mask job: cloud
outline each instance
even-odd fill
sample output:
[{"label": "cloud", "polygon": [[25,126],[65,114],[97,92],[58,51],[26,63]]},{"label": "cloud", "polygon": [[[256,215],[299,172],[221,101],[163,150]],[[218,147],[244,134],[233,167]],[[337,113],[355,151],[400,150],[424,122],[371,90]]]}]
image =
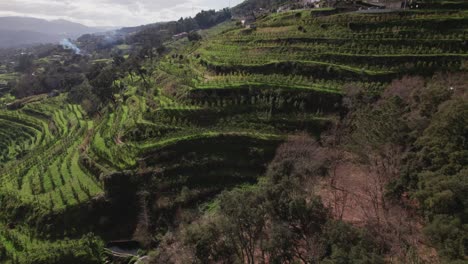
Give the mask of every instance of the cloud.
[{"label": "cloud", "polygon": [[12,0],[6,1],[0,0],[0,16],[24,16],[48,19],[64,19],[85,24],[89,26],[132,26],[164,21],[176,20],[182,17],[192,16],[201,10],[214,9],[219,9],[230,6],[234,6],[243,0]]}]

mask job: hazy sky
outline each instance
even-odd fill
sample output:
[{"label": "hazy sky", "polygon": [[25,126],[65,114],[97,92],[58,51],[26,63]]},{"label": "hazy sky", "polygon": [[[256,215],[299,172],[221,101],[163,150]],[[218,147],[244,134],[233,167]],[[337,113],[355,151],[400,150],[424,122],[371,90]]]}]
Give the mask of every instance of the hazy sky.
[{"label": "hazy sky", "polygon": [[27,16],[48,19],[64,19],[84,24],[90,26],[132,26],[161,21],[175,20],[183,17],[192,16],[203,9],[219,9],[230,6],[234,6],[244,0],[0,0],[0,16]]}]

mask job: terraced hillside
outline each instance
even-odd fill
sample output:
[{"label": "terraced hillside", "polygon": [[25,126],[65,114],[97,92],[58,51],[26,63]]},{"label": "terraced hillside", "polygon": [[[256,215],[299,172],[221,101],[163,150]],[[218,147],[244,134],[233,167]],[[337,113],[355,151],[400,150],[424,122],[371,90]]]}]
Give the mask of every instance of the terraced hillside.
[{"label": "terraced hillside", "polygon": [[[79,105],[63,105],[63,97],[53,98],[47,98],[42,96],[40,101],[29,104],[20,110],[14,111],[0,110],[0,118],[2,126],[1,181],[2,226],[0,239],[3,243],[2,256],[20,263],[46,263],[55,259],[59,260],[67,256],[61,256],[61,251],[71,251],[82,242],[78,241],[62,242],[48,241],[51,233],[62,234],[63,230],[59,225],[34,227],[31,223],[39,224],[44,218],[62,214],[71,208],[87,202],[97,195],[103,192],[102,185],[97,178],[79,163],[80,155],[80,147],[93,126],[93,121],[85,121],[83,111]],[[34,251],[49,250],[44,248],[51,248],[51,254],[40,255]],[[50,231],[49,235],[45,236],[44,231]],[[29,254],[36,254],[31,259]]]},{"label": "terraced hillside", "polygon": [[209,88],[221,81],[223,87],[235,86],[240,82],[264,83],[272,87],[286,85],[296,88],[323,90],[329,92],[342,91],[342,84],[354,81],[372,84],[384,82],[401,75],[420,74],[431,75],[434,71],[459,70],[466,59],[466,28],[467,18],[465,12],[394,12],[383,14],[364,14],[352,13],[328,16],[321,16],[322,11],[315,10],[311,11],[279,13],[257,21],[257,29],[235,29],[220,35],[205,43],[194,52],[199,56],[199,63],[216,75],[211,77],[205,70],[204,79],[200,79],[197,88]]},{"label": "terraced hillside", "polygon": [[[0,261],[11,263],[98,263],[103,257],[100,252],[102,241],[137,238],[147,242],[146,248],[158,244],[158,236],[178,226],[184,219],[206,213],[223,190],[255,183],[263,175],[277,148],[289,135],[305,131],[316,138],[345,112],[341,99],[355,87],[362,87],[372,96],[378,96],[392,80],[407,75],[429,76],[438,71],[458,72],[468,68],[468,12],[447,10],[405,11],[382,13],[336,13],[332,8],[272,14],[259,19],[248,29],[232,21],[202,32],[203,39],[198,42],[178,41],[166,44],[171,51],[157,62],[147,60],[143,65],[151,75],[148,80],[130,73],[113,82],[115,86],[124,87],[114,95],[113,102],[106,106],[95,116],[88,116],[80,105],[69,104],[64,93],[59,97],[40,96],[23,104],[16,110],[0,109]],[[142,228],[154,235],[149,238],[137,237]],[[151,221],[140,222],[142,210]]]}]

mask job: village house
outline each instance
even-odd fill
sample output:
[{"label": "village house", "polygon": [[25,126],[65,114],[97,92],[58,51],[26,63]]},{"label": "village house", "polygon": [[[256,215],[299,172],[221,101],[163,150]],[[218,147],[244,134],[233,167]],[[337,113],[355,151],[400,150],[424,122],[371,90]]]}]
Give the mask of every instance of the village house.
[{"label": "village house", "polygon": [[246,16],[241,19],[241,23],[243,27],[250,28],[250,25],[256,22],[256,18],[253,14],[251,15]]},{"label": "village house", "polygon": [[262,8],[260,8],[256,10],[253,13],[254,17],[257,18],[259,17],[268,15],[270,13],[269,10]]},{"label": "village house", "polygon": [[183,38],[188,37],[188,33],[187,32],[183,32],[179,34],[173,35],[172,39],[175,41]]},{"label": "village house", "polygon": [[306,8],[316,7],[316,5],[319,5],[320,1],[321,0],[301,0],[303,5],[304,5],[305,9]]},{"label": "village house", "polygon": [[63,60],[63,56],[62,55],[58,55],[57,54],[53,55],[49,57],[49,61],[54,62],[61,62]]},{"label": "village house", "polygon": [[378,6],[379,6],[386,9],[398,9],[408,7],[410,2],[412,1],[408,0],[365,0],[364,2]]},{"label": "village house", "polygon": [[320,6],[320,1],[322,0],[296,0],[298,1],[292,3],[283,5],[278,8],[277,11],[279,13],[288,11],[293,10],[304,9],[315,8],[319,8]]},{"label": "village house", "polygon": [[288,5],[284,5],[279,7],[278,6],[277,13],[285,12],[290,10],[290,6]]}]

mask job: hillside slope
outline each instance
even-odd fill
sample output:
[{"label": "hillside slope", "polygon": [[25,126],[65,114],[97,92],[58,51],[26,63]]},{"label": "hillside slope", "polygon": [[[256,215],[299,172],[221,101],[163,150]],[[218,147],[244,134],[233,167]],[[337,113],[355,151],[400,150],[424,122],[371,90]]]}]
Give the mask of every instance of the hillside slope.
[{"label": "hillside slope", "polygon": [[[421,248],[437,247],[442,262],[466,259],[466,220],[464,186],[455,188],[454,181],[444,182],[439,174],[465,179],[466,163],[466,80],[468,13],[464,10],[423,10],[382,13],[339,13],[334,9],[314,9],[271,14],[258,20],[249,29],[232,20],[200,32],[202,39],[190,41],[186,38],[167,42],[157,55],[138,54],[93,61],[85,81],[61,95],[35,95],[0,108],[0,260],[9,263],[102,263],[103,259],[112,259],[112,243],[104,251],[104,242],[127,242],[148,250],[154,263],[272,262],[277,263],[406,263],[428,260]],[[321,196],[325,200],[339,191],[357,186],[373,195],[365,206],[375,206],[376,215],[366,215],[352,226],[336,213],[339,202],[324,205],[320,197],[320,183],[345,177],[347,167],[352,175],[347,179],[329,185],[337,188]],[[417,226],[411,233],[380,217],[393,213],[388,208],[396,208]],[[109,95],[98,111],[91,111],[89,93],[96,96]],[[349,186],[355,177],[374,183]],[[436,226],[424,236],[419,224]],[[63,64],[74,66],[84,62],[75,58]],[[394,230],[415,234],[416,239],[409,239]],[[400,165],[409,160],[419,165],[410,168]],[[436,141],[444,133],[451,136],[446,141]],[[450,144],[452,138],[461,144]]]}]

